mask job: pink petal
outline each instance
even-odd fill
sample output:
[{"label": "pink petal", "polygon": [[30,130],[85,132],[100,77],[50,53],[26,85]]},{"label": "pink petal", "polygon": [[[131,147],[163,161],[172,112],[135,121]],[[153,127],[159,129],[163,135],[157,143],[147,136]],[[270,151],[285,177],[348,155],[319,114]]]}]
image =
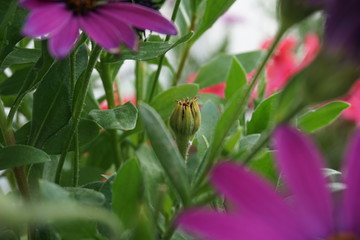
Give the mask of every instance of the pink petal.
[{"label": "pink petal", "polygon": [[212,240],[238,240],[242,239],[261,240],[267,240],[271,239],[282,240],[287,240],[289,239],[271,227],[266,225],[260,219],[250,218],[245,218],[228,214],[223,214],[208,210],[202,210],[189,210],[184,212],[177,218],[177,222],[182,229],[203,239]]},{"label": "pink petal", "polygon": [[52,55],[57,58],[62,58],[66,56],[71,50],[79,35],[79,26],[78,21],[75,19],[71,21],[56,34],[52,36],[51,37],[49,41],[49,49]]},{"label": "pink petal", "polygon": [[296,209],[304,222],[307,226],[309,233],[316,237],[322,236],[332,230],[333,224],[332,211],[332,207],[330,195],[326,185],[327,183],[322,173],[323,163],[321,156],[312,142],[302,135],[296,130],[286,126],[280,126],[275,132],[275,142],[277,150],[276,155],[281,172],[287,184],[294,196],[294,200],[296,204]]},{"label": "pink petal", "polygon": [[52,4],[46,1],[38,0],[21,0],[20,3],[20,5],[24,7],[29,9],[33,9],[45,6],[50,4]]},{"label": "pink petal", "polygon": [[282,230],[284,234],[288,235],[288,239],[303,239],[301,234],[300,234],[298,222],[288,207],[280,196],[276,193],[274,189],[259,177],[255,175],[243,168],[233,164],[225,162],[216,166],[212,173],[211,179],[216,188],[227,197],[226,198],[232,202],[240,213],[247,215],[256,216],[274,227]]},{"label": "pink petal", "polygon": [[103,6],[103,8],[107,13],[108,15],[118,19],[138,28],[143,29],[148,29],[156,32],[173,35],[177,35],[177,31],[173,23],[168,20],[156,11],[136,4],[126,3],[119,3],[117,4],[108,4]]},{"label": "pink petal", "polygon": [[79,18],[81,28],[96,42],[101,46],[108,50],[113,52],[118,50],[120,46],[120,43],[124,43],[126,45],[131,48],[135,48],[136,44],[136,36],[132,29],[125,24],[118,21],[115,23],[111,22],[111,20],[104,15],[99,13],[99,11],[96,13],[90,13],[85,17]]},{"label": "pink petal", "polygon": [[68,23],[72,16],[71,12],[66,10],[66,5],[62,3],[52,3],[54,4],[49,4],[45,7],[37,8],[32,11],[31,12],[23,28],[23,34],[29,37],[36,37],[43,36],[47,34],[54,34],[60,29]]},{"label": "pink petal", "polygon": [[344,181],[346,185],[346,190],[344,191],[343,210],[343,225],[344,231],[355,232],[360,235],[360,172],[360,131],[358,131],[351,142],[350,146],[347,152],[345,167],[344,172]]}]

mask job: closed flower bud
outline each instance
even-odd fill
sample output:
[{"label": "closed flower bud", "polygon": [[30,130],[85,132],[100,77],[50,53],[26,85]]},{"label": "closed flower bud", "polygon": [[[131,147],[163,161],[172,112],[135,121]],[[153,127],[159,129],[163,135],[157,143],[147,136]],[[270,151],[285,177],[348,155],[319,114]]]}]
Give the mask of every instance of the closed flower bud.
[{"label": "closed flower bud", "polygon": [[193,137],[200,127],[201,119],[201,115],[199,107],[197,103],[198,98],[196,97],[190,100],[186,99],[182,101],[177,100],[177,105],[175,109],[170,118],[170,126],[174,133],[178,147],[180,151],[184,158],[186,158],[187,152],[191,144]]}]

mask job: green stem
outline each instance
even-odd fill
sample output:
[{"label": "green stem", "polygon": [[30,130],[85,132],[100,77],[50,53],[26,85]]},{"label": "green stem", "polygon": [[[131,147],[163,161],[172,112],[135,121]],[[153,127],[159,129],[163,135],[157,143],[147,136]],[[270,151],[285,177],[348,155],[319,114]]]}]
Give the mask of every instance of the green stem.
[{"label": "green stem", "polygon": [[[16,144],[16,142],[12,128],[8,128],[7,125],[7,120],[5,110],[2,102],[0,100],[0,126],[3,137],[5,141],[6,146],[11,146]],[[13,170],[17,184],[19,190],[24,200],[29,201],[30,199],[30,193],[28,184],[25,173],[23,167],[14,167]]]},{"label": "green stem", "polygon": [[62,170],[67,153],[70,149],[71,144],[77,130],[86,96],[89,87],[91,74],[94,68],[102,49],[99,46],[95,45],[89,60],[88,65],[83,78],[80,78],[76,84],[80,84],[78,96],[74,96],[73,100],[75,103],[73,108],[72,121],[71,127],[70,134],[67,140],[65,149],[62,153],[57,167],[55,179],[55,183],[60,184],[61,174]]},{"label": "green stem", "polygon": [[78,186],[79,178],[79,171],[80,173],[79,166],[80,159],[79,142],[78,133],[76,130],[74,137],[74,147],[73,164],[73,176],[72,183],[73,187],[74,187]]},{"label": "green stem", "polygon": [[189,138],[178,136],[176,136],[176,141],[179,151],[183,158],[184,158],[185,162],[187,161],[188,152],[191,145],[191,142]]},{"label": "green stem", "polygon": [[[184,50],[179,64],[178,71],[177,71],[174,79],[172,85],[175,86],[177,85],[180,79],[186,63],[186,61],[189,55],[191,47],[192,47],[193,43],[192,41],[188,41]],[[194,12],[192,18],[191,23],[189,28],[189,32],[192,31],[194,31],[195,27],[196,19],[196,15]]]},{"label": "green stem", "polygon": [[[105,92],[105,96],[107,100],[108,106],[109,109],[113,109],[116,105],[115,100],[113,85],[112,73],[109,64],[104,63],[100,61],[100,77],[102,81],[104,88]],[[122,158],[120,148],[120,144],[117,132],[116,130],[109,130],[110,136],[111,134],[113,149],[115,154],[114,163],[114,164],[117,170],[120,166],[122,161]]]},{"label": "green stem", "polygon": [[[165,54],[159,58],[159,62],[158,66],[151,89],[149,95],[147,99],[148,101],[146,102],[151,102],[152,99],[154,95],[156,88],[162,68],[164,62]],[[180,6],[181,0],[176,0],[174,8],[172,13],[171,20],[172,21],[174,22],[175,20]],[[169,41],[169,40],[171,36],[169,35],[167,35],[165,39],[165,42]]]},{"label": "green stem", "polygon": [[136,91],[136,102],[143,100],[143,96],[144,90],[143,85],[144,87],[144,79],[143,75],[144,71],[144,66],[143,62],[139,61],[136,61],[135,71],[136,77],[135,81]]}]

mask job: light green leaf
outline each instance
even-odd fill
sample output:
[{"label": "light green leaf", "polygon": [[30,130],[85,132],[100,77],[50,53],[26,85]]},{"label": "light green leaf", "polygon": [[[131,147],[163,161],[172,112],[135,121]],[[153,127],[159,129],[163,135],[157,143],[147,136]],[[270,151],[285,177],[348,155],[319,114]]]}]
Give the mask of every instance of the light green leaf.
[{"label": "light green leaf", "polygon": [[243,87],[247,84],[247,78],[245,70],[244,70],[239,61],[235,58],[233,58],[231,67],[226,81],[225,96],[229,100],[237,90]]},{"label": "light green leaf", "polygon": [[213,25],[220,16],[226,12],[235,1],[236,0],[220,0],[222,1],[216,0],[207,0],[204,14],[201,18],[201,21],[199,26],[196,30],[195,34],[192,40],[193,42],[197,40],[201,35]]},{"label": "light green leaf", "polygon": [[24,145],[13,145],[15,146],[11,146],[0,149],[0,170],[12,168],[31,164],[36,163],[40,163],[47,162],[51,160],[49,156],[46,153],[39,149],[30,146]]},{"label": "light green leaf", "polygon": [[139,205],[143,195],[143,186],[141,173],[137,161],[133,159],[122,165],[117,174],[113,183],[112,188],[112,207],[114,214],[115,212],[126,228],[132,227],[137,221],[137,216]]},{"label": "light green leaf", "polygon": [[129,59],[142,61],[151,60],[159,57],[163,55],[170,50],[178,45],[187,41],[192,37],[193,33],[191,32],[184,36],[174,43],[165,42],[161,41],[157,41],[141,42],[140,45],[139,49],[136,53],[132,50],[126,49],[124,48],[119,56],[114,56],[107,60],[106,62],[114,62],[123,61]]},{"label": "light green leaf", "polygon": [[302,130],[310,133],[315,131],[330,124],[338,118],[342,112],[350,106],[351,105],[347,103],[342,101],[334,101],[309,112],[302,116],[298,119],[298,124],[299,126]]},{"label": "light green leaf", "polygon": [[136,124],[138,113],[137,109],[135,107],[130,101],[125,104],[117,107],[113,109],[103,110],[92,110],[89,114],[99,125],[105,129],[109,130],[113,129],[120,130],[130,130],[134,129]]},{"label": "light green leaf", "polygon": [[165,172],[183,204],[186,205],[190,202],[189,193],[189,183],[187,177],[184,160],[181,156],[174,140],[171,136],[168,130],[159,115],[149,106],[145,104],[140,104],[139,111],[140,109],[141,118],[143,122],[145,130],[149,138],[155,152]]}]

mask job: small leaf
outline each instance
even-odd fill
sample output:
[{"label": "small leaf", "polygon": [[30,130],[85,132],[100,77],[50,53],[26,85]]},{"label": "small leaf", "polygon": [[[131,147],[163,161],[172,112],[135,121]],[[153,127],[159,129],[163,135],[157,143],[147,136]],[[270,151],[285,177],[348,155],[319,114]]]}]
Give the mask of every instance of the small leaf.
[{"label": "small leaf", "polygon": [[174,109],[176,105],[176,100],[180,100],[186,98],[191,98],[195,97],[197,93],[199,88],[196,84],[186,84],[174,87],[173,87],[163,92],[155,97],[151,103],[151,106],[158,112],[162,119],[166,119],[170,116]]},{"label": "small leaf", "polygon": [[298,123],[299,126],[302,130],[310,133],[315,131],[330,124],[336,120],[344,110],[348,108],[351,105],[347,103],[342,101],[334,101],[307,113],[299,118]]},{"label": "small leaf", "polygon": [[222,1],[216,0],[207,0],[204,14],[201,19],[200,25],[196,31],[194,38],[192,40],[193,42],[197,40],[201,35],[213,25],[220,16],[226,12],[235,1],[236,0],[220,0]]},{"label": "small leaf", "polygon": [[151,60],[159,57],[163,55],[170,50],[178,45],[187,41],[192,37],[193,33],[191,32],[184,36],[174,43],[164,42],[160,41],[152,42],[151,41],[147,42],[141,42],[141,44],[138,51],[137,52],[127,49],[124,48],[121,53],[120,56],[113,56],[105,62],[114,62],[123,61],[129,59],[142,61]]},{"label": "small leaf", "polygon": [[0,95],[6,96],[9,95],[14,95],[18,93],[26,78],[29,72],[31,71],[32,67],[33,66],[31,66],[23,69],[21,69],[12,74],[9,78],[4,81],[0,83]]},{"label": "small leaf", "polygon": [[245,70],[244,70],[239,61],[235,58],[233,58],[231,67],[226,81],[225,95],[227,99],[230,99],[237,90],[243,87],[247,84],[247,78]]},{"label": "small leaf", "polygon": [[253,113],[251,119],[247,124],[247,134],[261,133],[265,130],[271,125],[274,120],[273,117],[278,99],[280,95],[279,94],[275,94],[261,102],[257,107]]},{"label": "small leaf", "polygon": [[37,49],[17,48],[15,48],[12,52],[8,54],[2,63],[0,67],[0,72],[4,71],[6,68],[12,65],[15,65],[29,63],[36,63],[40,57],[41,55],[41,51]]},{"label": "small leaf", "polygon": [[171,183],[178,194],[178,196],[185,206],[190,202],[189,196],[189,183],[187,177],[184,161],[179,152],[175,142],[158,114],[149,106],[145,104],[140,104],[139,109],[141,114],[141,118],[143,122],[145,130],[149,138],[155,152],[161,164]]},{"label": "small leaf", "polygon": [[129,161],[122,165],[117,174],[113,183],[112,188],[112,208],[119,218],[123,223],[125,227],[130,227],[134,225],[136,221],[139,205],[143,195],[142,183],[142,179],[140,170],[137,162],[134,159]]},{"label": "small leaf", "polygon": [[131,130],[135,128],[138,114],[138,112],[136,108],[131,102],[127,102],[127,103],[121,106],[117,107],[113,109],[103,110],[92,110],[89,114],[99,125],[105,129],[109,130],[113,129],[120,130]]},{"label": "small leaf", "polygon": [[51,160],[49,156],[46,153],[39,149],[30,146],[24,145],[14,145],[16,146],[11,146],[0,149],[0,170],[7,169],[30,164],[37,163],[42,163],[47,162]]},{"label": "small leaf", "polygon": [[90,189],[82,188],[76,188],[68,187],[64,189],[69,192],[71,198],[79,202],[80,203],[93,206],[97,206],[102,207],[105,202],[105,198],[103,194],[94,190]]}]

